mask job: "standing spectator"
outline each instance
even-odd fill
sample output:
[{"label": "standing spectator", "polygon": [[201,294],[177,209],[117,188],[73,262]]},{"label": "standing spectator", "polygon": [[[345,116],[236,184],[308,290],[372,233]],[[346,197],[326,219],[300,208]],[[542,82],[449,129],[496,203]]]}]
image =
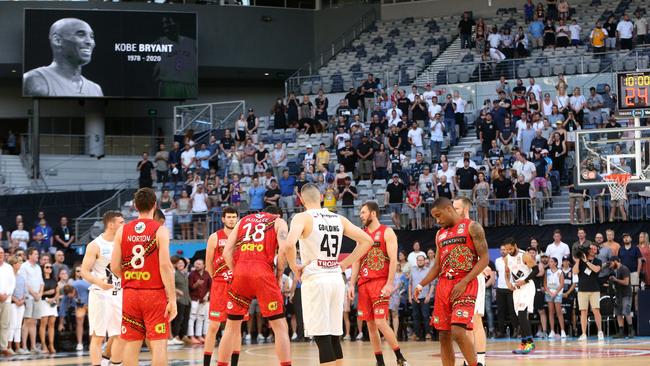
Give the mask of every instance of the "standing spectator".
[{"label": "standing spectator", "polygon": [[176,211],[175,215],[177,219],[177,223],[181,225],[181,240],[190,240],[190,224],[192,221],[192,215],[191,217],[190,212],[192,205],[192,201],[189,197],[187,190],[182,190],[181,194],[176,203]]},{"label": "standing spectator", "polygon": [[339,188],[338,200],[340,200],[342,204],[342,216],[349,218],[351,221],[355,217],[355,213],[354,200],[358,197],[357,189],[351,185],[352,180],[349,176],[345,176],[345,185]]},{"label": "standing spectator", "polygon": [[210,274],[205,270],[205,266],[202,259],[197,259],[194,264],[194,270],[190,272],[188,279],[189,293],[191,300],[191,306],[188,329],[188,336],[191,338],[192,344],[199,344],[205,341],[203,336],[207,331],[207,315],[208,311],[211,280]]},{"label": "standing spectator", "polygon": [[541,17],[537,17],[533,22],[528,25],[528,31],[531,35],[532,39],[532,47],[538,49],[544,47],[544,24]]},{"label": "standing spectator", "polygon": [[61,250],[57,250],[54,256],[53,270],[53,274],[55,278],[59,278],[59,272],[64,271],[69,275],[70,271],[70,267],[68,267],[65,263],[65,255],[63,251]]},{"label": "standing spectator", "polygon": [[330,156],[329,151],[328,152],[324,143],[319,144],[319,150],[316,154],[316,171],[321,171],[319,170],[323,167],[329,169]]},{"label": "standing spectator", "polygon": [[258,149],[256,153],[255,160],[255,173],[264,173],[268,166],[269,153],[264,143],[260,142],[258,145]]},{"label": "standing spectator", "polygon": [[605,52],[607,44],[609,39],[608,37],[608,33],[607,29],[603,28],[600,21],[596,21],[595,28],[591,31],[590,36],[591,45],[593,50],[594,54],[601,54]]},{"label": "standing spectator", "polygon": [[387,179],[387,175],[389,160],[389,156],[384,144],[382,142],[379,146],[378,150],[374,153],[373,158],[373,166],[372,179],[378,179],[385,180]]},{"label": "standing spectator", "polygon": [[650,243],[648,233],[644,231],[639,234],[639,241],[638,246],[643,258],[643,264],[641,270],[640,268],[640,273],[645,274],[644,278],[642,278],[639,280],[647,284],[650,284]]},{"label": "standing spectator", "polygon": [[168,343],[171,345],[179,345],[183,344],[183,338],[187,339],[187,333],[189,322],[191,307],[191,301],[188,281],[188,277],[184,273],[186,265],[185,260],[176,256],[172,256],[171,261],[175,268],[174,275],[174,280],[177,298],[176,299],[178,313],[171,323],[173,339]]},{"label": "standing spectator", "polygon": [[286,119],[287,108],[284,103],[282,98],[278,98],[276,102],[271,109],[271,113],[274,117],[274,130],[283,129],[287,129],[287,117]]},{"label": "standing spectator", "polygon": [[253,143],[257,143],[258,139],[259,118],[255,114],[253,108],[249,108],[248,113],[246,120],[246,136],[252,139]]},{"label": "standing spectator", "polygon": [[169,176],[169,153],[165,149],[165,145],[160,143],[159,147],[159,151],[155,155],[154,161],[156,166],[156,180],[158,183],[165,184],[168,180]]},{"label": "standing spectator", "polygon": [[279,187],[281,196],[280,201],[280,207],[284,209],[288,217],[292,215],[295,205],[295,199],[294,195],[296,182],[296,176],[289,176],[289,172],[286,168],[283,172],[282,176],[279,180]]},{"label": "standing spectator", "polygon": [[535,12],[535,5],[533,4],[533,0],[527,0],[525,5],[524,3],[524,13],[525,23],[527,24],[533,21],[533,17]]},{"label": "standing spectator", "polygon": [[210,152],[207,148],[207,146],[204,142],[200,145],[200,149],[195,155],[195,159],[198,163],[199,172],[198,173],[203,181],[210,170],[209,161],[211,156]]},{"label": "standing spectator", "polygon": [[441,116],[439,112],[436,112],[433,116],[430,122],[431,130],[430,134],[431,142],[430,140],[431,154],[432,162],[438,162],[440,157],[440,153],[444,139],[445,126],[441,119]]},{"label": "standing spectator", "polygon": [[485,114],[485,123],[482,124],[480,128],[479,133],[482,149],[483,156],[486,156],[491,147],[492,143],[497,137],[498,130],[493,121],[492,114]]},{"label": "standing spectator", "polygon": [[455,183],[458,188],[458,196],[471,198],[474,187],[476,183],[476,179],[478,174],[475,168],[470,167],[470,158],[464,158],[463,163],[463,167],[456,170],[455,179]]},{"label": "standing spectator", "polygon": [[[571,249],[571,253],[576,253],[579,251],[584,251],[588,250],[591,245],[593,244],[590,240],[586,239],[586,232],[583,228],[579,228],[577,231],[578,240],[572,244]],[[600,248],[597,256],[605,266],[606,263],[608,266],[609,259],[603,260],[600,256]]]},{"label": "standing spectator", "polygon": [[474,20],[470,17],[470,13],[466,11],[463,13],[463,17],[458,24],[458,28],[461,40],[461,48],[463,49],[468,48],[472,48],[472,29],[475,24]]},{"label": "standing spectator", "polygon": [[[54,340],[55,324],[58,312],[57,307],[58,296],[56,291],[57,287],[57,280],[53,275],[53,269],[52,264],[48,263],[43,266],[43,280],[44,284],[41,301],[40,302],[40,316],[39,335],[41,343],[41,349],[43,353],[48,353],[52,354],[56,353],[54,346]],[[46,340],[46,331],[48,336]]]},{"label": "standing spectator", "polygon": [[194,222],[193,229],[193,239],[197,239],[197,235],[201,233],[203,239],[207,238],[207,223],[208,201],[208,196],[206,192],[203,184],[200,184],[196,187],[196,191],[192,193],[191,197],[192,205],[192,218]]},{"label": "standing spectator", "polygon": [[586,101],[585,107],[588,109],[589,113],[588,120],[589,120],[589,124],[594,125],[599,128],[603,128],[603,121],[601,109],[604,107],[603,99],[600,95],[596,93],[595,87],[590,87],[590,94]]},{"label": "standing spectator", "polygon": [[616,297],[615,310],[618,326],[618,333],[612,338],[624,338],[624,318],[628,326],[628,332],[630,339],[635,336],[632,315],[632,285],[631,280],[632,276],[629,268],[621,262],[621,258],[614,256],[610,264],[610,268],[615,273],[609,276],[609,286],[613,285],[615,288]]},{"label": "standing spectator", "polygon": [[367,80],[363,83],[361,88],[364,100],[364,106],[363,121],[369,121],[371,112],[374,108],[375,98],[375,94],[377,90],[377,84],[372,73],[369,72]]},{"label": "standing spectator", "polygon": [[[11,307],[10,324],[7,349],[9,354],[11,355],[11,342],[13,342],[16,350],[16,353],[20,355],[28,354],[30,352],[20,347],[21,341],[21,332],[23,324],[23,320],[25,311],[25,303],[27,291],[26,280],[23,275],[19,273],[20,268],[23,262],[22,257],[16,255],[7,259],[7,261],[12,267],[12,273],[15,279],[15,286],[13,294],[10,297]],[[2,277],[6,278],[4,274]]]},{"label": "standing spectator", "polygon": [[532,223],[531,217],[532,218],[530,209],[531,205],[531,201],[533,197],[533,192],[534,192],[530,183],[525,181],[523,175],[517,176],[517,181],[514,185],[514,192],[517,199],[515,203],[516,203],[516,213],[517,219],[516,221],[518,224],[527,225]]},{"label": "standing spectator", "polygon": [[563,299],[564,279],[563,272],[558,268],[558,259],[552,256],[549,260],[549,267],[545,273],[543,286],[545,298],[549,311],[549,317],[550,329],[549,338],[552,339],[556,337],[555,326],[555,314],[557,316],[560,327],[561,333],[559,334],[560,338],[565,339],[566,335],[564,328],[564,316],[562,306]]},{"label": "standing spectator", "polygon": [[541,156],[541,151],[536,149],[534,152],[534,157],[532,161],[535,167],[535,177],[533,181],[533,186],[536,192],[542,192],[545,199],[544,203],[552,206],[552,200],[548,186],[549,168],[548,163],[545,158]]},{"label": "standing spectator", "polygon": [[357,156],[359,160],[359,175],[360,179],[371,179],[372,175],[372,166],[374,155],[374,150],[372,144],[369,140],[367,135],[363,135],[361,142],[356,149]]},{"label": "standing spectator", "polygon": [[459,136],[465,137],[467,133],[467,128],[465,122],[465,115],[464,115],[467,103],[460,95],[456,89],[453,93],[453,102],[455,105],[455,119],[456,123],[459,127]]},{"label": "standing spectator", "polygon": [[311,175],[315,172],[315,169],[316,155],[313,150],[313,146],[311,144],[307,144],[306,147],[306,152],[302,159],[302,163],[303,171]]},{"label": "standing spectator", "polygon": [[511,180],[505,177],[503,169],[500,169],[496,178],[492,183],[495,198],[498,199],[497,204],[497,208],[498,213],[496,222],[496,226],[505,225],[511,223],[511,206],[508,199],[512,196],[513,188],[513,184]]},{"label": "standing spectator", "polygon": [[406,258],[409,264],[409,268],[411,269],[417,266],[417,259],[419,256],[423,256],[426,261],[426,253],[422,251],[421,250],[421,246],[419,241],[414,241],[412,245],[412,251],[408,254],[407,258]]},{"label": "standing spectator", "polygon": [[408,140],[411,147],[411,159],[413,160],[416,158],[416,154],[419,153],[424,154],[423,143],[423,136],[424,134],[422,128],[420,128],[416,122],[412,122],[411,128],[408,132]]},{"label": "standing spectator", "polygon": [[154,165],[148,159],[148,153],[144,152],[142,156],[142,160],[138,163],[137,168],[138,173],[139,171],[139,188],[151,188],[153,184],[153,175]]},{"label": "standing spectator", "polygon": [[323,89],[319,89],[318,94],[315,100],[316,112],[316,119],[327,122],[328,120],[328,116],[327,111],[329,106],[329,102],[328,98],[324,94]]},{"label": "standing spectator", "polygon": [[273,173],[276,178],[279,178],[282,172],[287,165],[287,154],[281,143],[276,143],[274,150],[271,153],[271,165],[273,169]]},{"label": "standing spectator", "polygon": [[634,45],[633,43],[634,25],[631,21],[628,14],[624,14],[622,19],[617,23],[616,29],[616,36],[619,41],[620,49],[625,49],[629,50],[633,49]]},{"label": "standing spectator", "polygon": [[17,150],[17,139],[16,135],[11,130],[8,131],[8,136],[6,142],[6,144],[7,150],[10,155],[15,155]]},{"label": "standing spectator", "polygon": [[587,338],[587,333],[588,311],[590,306],[594,315],[595,321],[598,331],[598,339],[603,341],[604,337],[602,330],[602,319],[600,311],[600,286],[598,282],[598,274],[602,267],[602,262],[595,256],[598,249],[596,245],[591,245],[588,256],[583,253],[576,253],[575,263],[573,269],[573,273],[578,275],[579,283],[578,301],[580,312],[581,329],[582,333],[578,341],[585,341]]},{"label": "standing spectator", "polygon": [[294,93],[290,91],[287,103],[287,117],[288,127],[295,127],[299,119],[299,104],[297,99]]},{"label": "standing spectator", "polygon": [[571,45],[574,47],[578,47],[581,43],[580,38],[581,40],[580,34],[581,30],[582,30],[580,25],[578,24],[576,19],[573,19],[571,25],[569,25],[569,29],[571,38]]},{"label": "standing spectator", "polygon": [[564,19],[560,19],[558,24],[555,29],[556,41],[556,47],[560,47],[567,48],[570,44],[570,28],[566,24]]},{"label": "standing spectator", "polygon": [[345,171],[352,173],[355,171],[356,162],[357,158],[356,149],[352,145],[350,140],[345,140],[345,146],[337,151],[338,163],[345,167]]},{"label": "standing spectator", "polygon": [[399,174],[393,172],[392,178],[392,182],[388,185],[386,189],[385,200],[385,205],[389,206],[391,213],[391,217],[394,225],[396,229],[401,229],[401,220],[402,206],[404,202],[404,196],[405,188],[404,184],[400,182]]},{"label": "standing spectator", "polygon": [[569,103],[572,110],[576,119],[580,125],[583,125],[584,119],[584,109],[586,105],[586,101],[585,97],[581,93],[581,89],[577,86],[573,91],[573,95],[569,99]]},{"label": "standing spectator", "polygon": [[[502,338],[514,335],[514,331],[517,325],[517,316],[514,310],[514,305],[512,296],[513,292],[508,288],[506,282],[511,280],[506,275],[506,265],[504,259],[507,254],[502,244],[500,250],[500,257],[495,260],[495,267],[497,274],[496,302],[498,311],[497,316],[497,331],[496,338]],[[506,334],[506,321],[506,315],[508,318],[508,322],[510,325],[510,334]]]},{"label": "standing spectator", "polygon": [[264,195],[266,191],[264,187],[259,184],[259,180],[257,177],[253,177],[251,189],[250,187],[249,192],[249,209],[256,212],[258,211],[262,211],[264,207]]},{"label": "standing spectator", "polygon": [[[246,138],[246,143],[243,149],[243,157],[242,161],[243,173],[244,176],[249,177],[253,175],[255,170],[255,156],[257,151],[256,147],[252,144],[252,139]],[[281,143],[277,143],[280,145],[280,150],[283,151]]]},{"label": "standing spectator", "polygon": [[549,256],[550,258],[554,258],[558,260],[558,262],[562,261],[563,257],[571,255],[571,251],[568,245],[562,241],[562,237],[560,229],[556,229],[553,234],[553,242],[548,245],[546,249],[545,254]]},{"label": "standing spectator", "polygon": [[14,293],[16,286],[16,277],[12,265],[5,261],[6,256],[3,248],[0,245],[0,355],[7,356],[13,355],[14,353],[9,346],[10,326],[12,311],[12,296]]},{"label": "standing spectator", "polygon": [[611,229],[607,229],[606,232],[606,240],[603,244],[603,246],[608,247],[611,249],[613,256],[618,256],[621,247],[619,243],[618,243],[614,240],[615,236],[615,232]]},{"label": "standing spectator", "polygon": [[550,47],[554,48],[555,46],[555,28],[551,19],[547,19],[546,21],[546,25],[544,26],[543,47],[544,48]]},{"label": "standing spectator", "polygon": [[51,227],[47,223],[45,218],[41,218],[39,221],[39,225],[34,229],[34,240],[38,242],[39,247],[38,248],[41,253],[49,253],[52,245],[52,239],[53,231]]},{"label": "standing spectator", "polygon": [[447,94],[445,103],[443,104],[442,108],[444,115],[444,119],[445,127],[446,131],[450,134],[450,144],[454,147],[457,143],[458,135],[457,137],[455,110],[456,112],[456,104],[453,102],[451,94]]},{"label": "standing spectator", "polygon": [[418,297],[414,296],[415,292],[415,288],[419,283],[429,272],[429,268],[425,266],[426,255],[422,254],[418,254],[416,258],[416,266],[411,267],[410,274],[410,278],[408,290],[408,298],[412,308],[414,332],[419,341],[424,341],[426,337],[430,334],[429,320],[430,316],[429,312],[430,306],[430,301],[434,293],[434,288],[430,283],[422,289]]},{"label": "standing spectator", "polygon": [[60,225],[54,232],[54,247],[58,250],[63,252],[63,254],[67,253],[69,254],[73,251],[71,247],[72,243],[74,243],[76,239],[72,230],[68,225],[68,217],[62,216],[60,220]]},{"label": "standing spectator", "polygon": [[247,122],[245,118],[244,120],[244,113],[239,113],[239,117],[235,123],[235,145],[238,149],[247,138],[247,134],[246,132]]},{"label": "standing spectator", "polygon": [[[189,172],[193,172],[195,168],[195,151],[191,148],[189,144],[186,144],[184,150],[181,154],[180,160],[184,178]],[[223,140],[222,145],[223,147]]]},{"label": "standing spectator", "polygon": [[553,19],[554,20],[558,19],[558,15],[557,0],[546,0],[547,6],[547,15],[549,19]]},{"label": "standing spectator", "polygon": [[614,15],[612,13],[608,18],[604,25],[604,30],[605,28],[607,38],[606,41],[606,46],[607,50],[616,50],[617,32],[617,22]]},{"label": "standing spectator", "polygon": [[489,224],[489,217],[488,215],[490,191],[490,186],[486,179],[485,173],[480,171],[477,175],[477,182],[473,189],[472,196],[473,200],[476,205],[478,213],[478,221],[482,226],[487,227]]},{"label": "standing spectator", "polygon": [[180,150],[180,144],[176,140],[173,144],[173,149],[169,153],[169,160],[168,160],[171,176],[172,181],[175,185],[178,181],[183,179],[183,171],[184,171],[181,158],[182,154]]},{"label": "standing spectator", "polygon": [[640,277],[639,272],[642,268],[642,261],[643,257],[639,248],[635,245],[633,245],[631,235],[628,233],[623,233],[622,237],[623,239],[623,245],[620,247],[618,255],[622,264],[627,267],[630,273],[630,285],[637,288],[640,284]]},{"label": "standing spectator", "polygon": [[635,13],[636,17],[634,20],[634,33],[636,36],[636,45],[643,45],[650,42],[647,35],[648,23],[647,18],[643,16],[642,12],[638,8]]},{"label": "standing spectator", "polygon": [[406,204],[408,209],[407,213],[409,218],[411,222],[411,230],[422,230],[422,218],[420,212],[420,207],[422,203],[422,198],[417,184],[414,180],[409,184],[409,189],[406,194],[407,199]]},{"label": "standing spectator", "polygon": [[30,351],[35,354],[41,352],[36,349],[36,323],[41,317],[41,310],[39,305],[43,292],[44,285],[41,267],[38,264],[39,256],[39,252],[37,248],[29,248],[26,253],[27,255],[27,261],[22,264],[19,273],[26,280],[27,292],[25,304],[24,324],[22,330],[22,349],[27,349],[27,340],[29,337],[30,343]]},{"label": "standing spectator", "polygon": [[[265,193],[264,196],[265,207],[274,206],[278,207],[281,196],[281,192],[276,179],[274,178],[270,180],[270,186]],[[290,215],[290,213],[287,214]]]}]

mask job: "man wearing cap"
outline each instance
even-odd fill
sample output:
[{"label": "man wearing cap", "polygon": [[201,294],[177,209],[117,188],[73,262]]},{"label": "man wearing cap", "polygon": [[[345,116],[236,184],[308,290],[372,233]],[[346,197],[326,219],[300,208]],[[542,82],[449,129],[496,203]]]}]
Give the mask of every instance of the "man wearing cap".
[{"label": "man wearing cap", "polygon": [[400,216],[402,212],[402,208],[404,201],[404,193],[406,189],[403,183],[400,182],[399,176],[396,172],[392,176],[392,182],[386,186],[386,190],[385,199],[385,205],[389,207],[391,213],[391,217],[394,225],[396,229],[401,229],[401,221]]},{"label": "man wearing cap", "polygon": [[623,245],[619,248],[618,256],[622,264],[626,266],[629,270],[630,274],[630,280],[631,286],[639,286],[639,271],[642,267],[642,255],[639,248],[632,243],[632,238],[629,233],[625,232],[622,236],[623,240]]},{"label": "man wearing cap", "polygon": [[624,318],[627,322],[628,328],[628,334],[630,338],[634,337],[634,328],[632,322],[632,294],[631,273],[629,268],[621,262],[621,258],[617,256],[613,256],[611,261],[609,267],[613,272],[609,277],[608,281],[608,285],[614,287],[616,295],[615,312],[618,325],[618,333],[612,338],[624,338]]},{"label": "man wearing cap", "polygon": [[315,171],[316,155],[311,144],[307,144],[306,147],[306,153],[303,159],[303,165],[304,171],[308,174],[313,174]]}]

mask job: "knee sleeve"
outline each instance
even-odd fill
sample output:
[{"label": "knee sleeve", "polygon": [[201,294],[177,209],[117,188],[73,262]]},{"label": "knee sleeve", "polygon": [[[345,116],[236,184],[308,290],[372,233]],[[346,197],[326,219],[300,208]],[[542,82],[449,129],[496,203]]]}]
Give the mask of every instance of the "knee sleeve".
[{"label": "knee sleeve", "polygon": [[319,361],[321,364],[324,363],[332,362],[336,361],[335,353],[332,345],[331,336],[315,336],[314,339],[319,351]]},{"label": "knee sleeve", "polygon": [[332,335],[331,338],[334,353],[336,360],[343,359],[343,354],[341,345],[340,340],[340,336],[336,336]]}]

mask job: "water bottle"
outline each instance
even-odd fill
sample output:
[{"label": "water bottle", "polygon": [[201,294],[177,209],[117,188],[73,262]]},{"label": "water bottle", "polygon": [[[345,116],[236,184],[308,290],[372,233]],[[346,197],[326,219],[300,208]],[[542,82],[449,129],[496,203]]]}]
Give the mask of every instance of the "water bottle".
[{"label": "water bottle", "polygon": [[643,280],[640,285],[641,291],[645,291],[645,283]]}]

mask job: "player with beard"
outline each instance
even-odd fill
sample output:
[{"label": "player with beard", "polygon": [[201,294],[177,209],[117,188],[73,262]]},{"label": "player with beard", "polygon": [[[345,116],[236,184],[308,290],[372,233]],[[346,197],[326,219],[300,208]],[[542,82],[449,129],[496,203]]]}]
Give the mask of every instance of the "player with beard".
[{"label": "player with beard", "polygon": [[513,293],[513,301],[521,333],[521,342],[520,347],[512,352],[516,354],[527,354],[533,351],[535,347],[533,340],[531,325],[527,315],[533,313],[536,290],[534,282],[539,270],[534,258],[530,254],[518,249],[515,238],[507,238],[503,244],[507,255],[504,257],[506,284]]},{"label": "player with beard", "polygon": [[[122,293],[119,279],[109,270],[116,232],[124,223],[124,219],[120,211],[108,211],[103,216],[104,232],[87,245],[81,267],[81,274],[83,279],[90,283],[88,311],[90,340],[89,352],[92,366],[107,365],[110,359],[110,365],[120,365],[122,361],[121,348],[119,336],[121,332],[122,304]],[[102,356],[102,344],[107,335],[109,339],[106,346],[106,353]]]},{"label": "player with beard", "polygon": [[379,223],[379,207],[375,201],[368,201],[362,205],[360,212],[361,221],[366,231],[373,240],[372,248],[361,259],[353,264],[348,296],[352,302],[354,298],[354,288],[358,281],[358,317],[367,322],[369,336],[377,362],[377,366],[385,366],[381,346],[381,341],[379,333],[380,331],[395,354],[398,366],[404,366],[408,364],[401,352],[395,333],[386,320],[389,314],[388,302],[393,290],[394,277],[398,261],[397,253],[398,249],[397,238],[394,232],[390,227]]},{"label": "player with beard", "polygon": [[24,95],[28,96],[73,97],[102,97],[103,93],[100,86],[82,76],[82,67],[90,62],[95,45],[94,32],[87,22],[74,18],[65,18],[57,21],[51,25],[49,32],[49,40],[53,58],[50,65],[33,69],[25,73],[23,77],[23,83]]},{"label": "player with beard", "polygon": [[457,344],[469,366],[483,365],[478,363],[472,339],[467,331],[473,329],[473,318],[478,288],[478,282],[476,278],[489,263],[489,256],[484,231],[480,224],[462,217],[456,213],[450,200],[445,197],[440,197],[434,201],[431,213],[441,227],[436,236],[436,245],[437,249],[432,268],[423,280],[416,286],[414,297],[418,297],[424,286],[432,282],[435,278],[440,277],[436,292],[432,322],[433,326],[440,332],[441,356],[443,366],[453,366],[455,361],[455,354],[453,346],[453,340]]},{"label": "player with beard", "polygon": [[[207,243],[206,258],[206,269],[212,278],[212,283],[210,293],[209,320],[209,325],[205,340],[204,351],[204,366],[210,366],[211,358],[215,346],[216,336],[220,328],[220,324],[226,321],[226,314],[228,298],[228,291],[229,285],[232,280],[232,272],[225,263],[222,254],[228,238],[238,221],[238,211],[233,207],[228,206],[223,209],[221,217],[224,227],[216,232],[210,235]],[[231,358],[231,366],[237,366],[241,347],[241,340],[233,338],[233,352]],[[221,341],[226,341],[223,337]]]},{"label": "player with beard", "polygon": [[[477,277],[478,287],[474,315],[473,320],[474,326],[470,337],[473,339],[477,357],[477,361],[485,366],[486,362],[485,358],[486,356],[487,340],[482,320],[485,310],[485,304],[486,278],[490,277],[492,272],[488,265]],[[472,203],[470,199],[466,197],[462,197],[454,199],[453,206],[456,212],[464,219],[470,219],[469,212],[472,206]]]}]

